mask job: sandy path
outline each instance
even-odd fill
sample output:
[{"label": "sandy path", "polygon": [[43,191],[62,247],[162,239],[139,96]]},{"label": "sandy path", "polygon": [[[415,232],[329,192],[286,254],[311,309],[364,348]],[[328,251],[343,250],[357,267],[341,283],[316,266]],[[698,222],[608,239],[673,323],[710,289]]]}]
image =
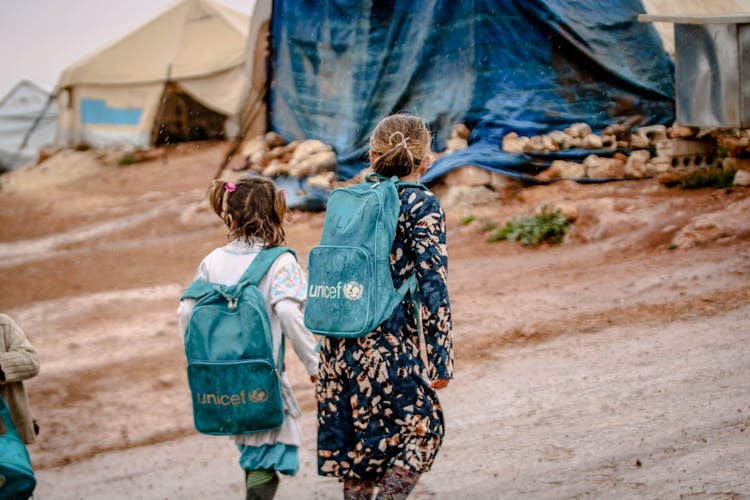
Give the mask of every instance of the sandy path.
[{"label": "sandy path", "polygon": [[[718,315],[692,317],[667,325],[614,326],[593,334],[580,334],[493,352],[487,361],[462,372],[442,394],[447,420],[447,438],[434,468],[418,485],[413,498],[451,499],[608,497],[613,498],[676,498],[682,496],[702,498],[737,498],[750,494],[750,401],[746,383],[750,378],[750,330],[736,327],[750,318],[750,306],[746,305]],[[115,498],[241,498],[240,482],[235,449],[227,439],[193,436],[161,444],[102,454],[66,467],[38,471],[38,499]],[[314,476],[314,416],[308,411],[303,420],[304,438],[301,474],[284,480],[277,498],[340,499],[338,483]]]},{"label": "sandy path", "polygon": [[[750,326],[750,189],[683,191],[641,181],[586,186],[568,182],[530,188],[476,214],[480,218],[469,226],[462,225],[463,208],[449,214],[449,283],[456,330],[457,377],[442,394],[447,420],[447,439],[434,468],[416,488],[414,498],[735,498],[750,497],[750,416]],[[221,144],[205,144],[171,152],[168,163],[148,162],[126,168],[100,168],[77,181],[39,191],[0,192],[0,309],[18,318],[41,354],[42,371],[26,385],[43,434],[29,450],[40,482],[35,499],[78,498],[242,498],[241,477],[233,445],[228,440],[194,434],[182,346],[174,316],[178,298],[202,256],[226,240],[213,214],[195,204],[225,149]],[[487,244],[481,226],[487,220],[502,221],[548,202],[564,202],[577,208],[579,216],[563,245],[530,249],[509,243]],[[313,391],[299,363],[290,359],[287,370],[305,411],[301,475],[284,481],[278,498],[340,498],[339,484],[315,475]],[[288,240],[303,263],[321,233],[322,214],[289,213]],[[687,227],[699,243],[675,249],[672,242]],[[33,171],[27,180],[36,187]]]}]

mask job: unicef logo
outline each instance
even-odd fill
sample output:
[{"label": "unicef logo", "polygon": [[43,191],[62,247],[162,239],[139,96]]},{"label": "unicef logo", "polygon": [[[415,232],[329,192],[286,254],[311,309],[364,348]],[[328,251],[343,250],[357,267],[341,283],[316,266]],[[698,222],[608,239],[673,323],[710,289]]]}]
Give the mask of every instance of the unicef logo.
[{"label": "unicef logo", "polygon": [[358,300],[362,297],[363,293],[363,285],[356,281],[350,281],[343,286],[343,294],[346,299],[353,300]]}]

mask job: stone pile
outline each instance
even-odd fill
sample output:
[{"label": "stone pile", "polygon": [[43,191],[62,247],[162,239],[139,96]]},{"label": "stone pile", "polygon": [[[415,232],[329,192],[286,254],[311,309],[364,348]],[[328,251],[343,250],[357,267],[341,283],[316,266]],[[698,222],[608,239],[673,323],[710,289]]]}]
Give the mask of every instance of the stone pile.
[{"label": "stone pile", "polygon": [[264,135],[255,137],[245,142],[241,151],[242,156],[246,162],[246,168],[271,178],[281,175],[285,175],[297,178],[308,178],[308,183],[323,187],[330,188],[336,176],[336,155],[331,146],[317,139],[297,140],[287,143],[283,137],[273,131]]},{"label": "stone pile", "polygon": [[606,127],[601,134],[595,134],[587,123],[576,123],[565,129],[536,136],[524,137],[512,132],[505,136],[502,143],[504,151],[514,153],[547,152],[552,153],[567,149],[614,150],[631,150],[630,156],[620,152],[605,155],[590,154],[582,162],[561,160],[554,160],[548,169],[536,176],[541,180],[590,178],[594,179],[615,178],[639,178],[657,175],[669,169],[670,164],[662,159],[652,158],[651,151],[656,149],[657,144],[671,137],[681,137],[688,132],[677,126],[669,128],[662,125],[655,125],[633,128],[632,122],[627,121]]}]

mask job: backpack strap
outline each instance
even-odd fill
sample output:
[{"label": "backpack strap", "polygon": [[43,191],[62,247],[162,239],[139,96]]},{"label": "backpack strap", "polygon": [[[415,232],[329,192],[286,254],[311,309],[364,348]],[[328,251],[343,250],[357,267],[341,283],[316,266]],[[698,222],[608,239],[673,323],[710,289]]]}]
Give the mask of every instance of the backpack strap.
[{"label": "backpack strap", "polygon": [[257,286],[269,270],[271,266],[279,256],[285,252],[289,252],[296,258],[295,252],[289,248],[278,246],[280,247],[263,248],[254,259],[240,279],[238,283],[243,283]]},{"label": "backpack strap", "polygon": [[216,291],[216,287],[221,286],[221,285],[202,280],[194,280],[186,289],[181,296],[179,300],[192,299],[198,301],[210,293]]},{"label": "backpack strap", "polygon": [[217,292],[228,298],[238,297],[246,285],[250,284],[257,285],[267,273],[273,263],[282,253],[289,252],[296,257],[295,252],[287,247],[275,247],[271,248],[263,248],[258,254],[242,276],[237,284],[228,286],[201,280],[194,280],[182,294],[181,299],[193,299],[197,301],[210,293]]}]

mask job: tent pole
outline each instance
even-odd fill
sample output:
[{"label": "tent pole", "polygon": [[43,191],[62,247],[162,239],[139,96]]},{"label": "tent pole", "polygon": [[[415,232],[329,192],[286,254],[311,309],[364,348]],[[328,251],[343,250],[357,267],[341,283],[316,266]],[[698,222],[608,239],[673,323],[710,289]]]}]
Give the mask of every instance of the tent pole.
[{"label": "tent pole", "polygon": [[[224,158],[213,177],[214,180],[219,178],[223,170],[238,150],[246,135],[252,125],[263,107],[262,104],[264,100],[265,92],[265,87],[259,91],[251,92],[253,96],[249,106],[242,108],[248,110],[242,117],[240,132],[232,142],[229,149],[225,154]],[[250,95],[247,99],[250,100]]]}]

